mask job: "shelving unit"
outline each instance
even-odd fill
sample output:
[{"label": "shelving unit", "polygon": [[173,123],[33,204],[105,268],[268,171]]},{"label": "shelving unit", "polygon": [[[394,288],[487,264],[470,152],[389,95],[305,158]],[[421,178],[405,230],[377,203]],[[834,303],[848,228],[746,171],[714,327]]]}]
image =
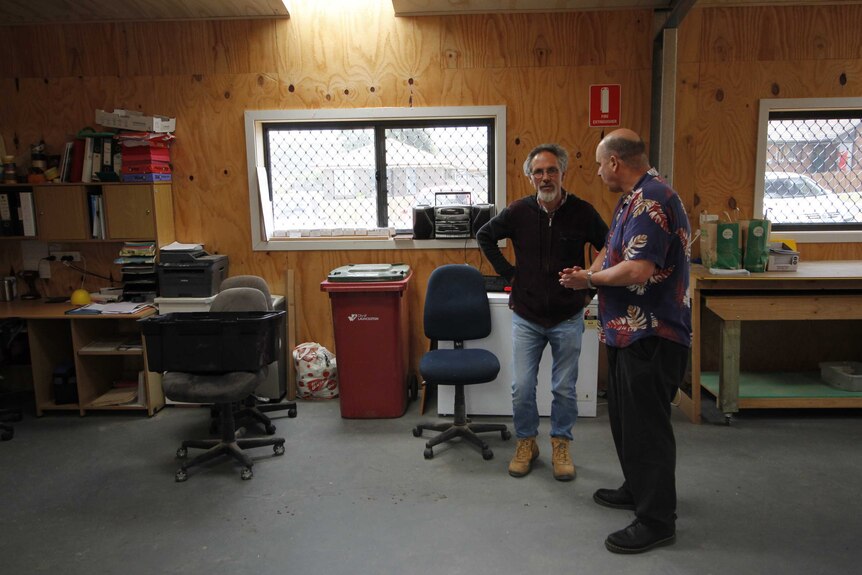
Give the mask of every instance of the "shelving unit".
[{"label": "shelving unit", "polygon": [[[32,190],[34,196],[37,233],[36,237],[14,236],[3,236],[8,240],[36,239],[53,242],[111,242],[135,240],[155,240],[158,246],[170,243],[175,239],[173,211],[172,188],[170,183],[144,183],[140,184],[118,183],[48,184],[28,184],[0,185],[0,193],[19,193],[23,190]],[[104,204],[105,238],[93,238],[88,194],[102,194]]]},{"label": "shelving unit", "polygon": [[[83,416],[87,411],[106,410],[124,410],[145,411],[151,416],[165,405],[160,374],[148,370],[144,348],[137,320],[156,313],[153,308],[134,314],[70,316],[63,313],[72,307],[34,302],[11,302],[0,304],[0,317],[19,317],[27,319],[37,416],[47,411],[77,411]],[[114,388],[114,382],[131,373],[137,374],[142,371],[144,375],[143,395],[133,404],[100,405],[98,400]],[[53,379],[53,367],[66,362],[73,362],[76,369],[78,402],[57,404],[54,396]],[[122,343],[139,342],[141,347],[118,348]]]},{"label": "shelving unit", "polygon": [[[27,321],[37,416],[49,411],[77,411],[80,415],[97,410],[123,410],[144,411],[151,416],[165,404],[160,375],[147,370],[144,347],[120,349],[107,343],[113,341],[120,343],[135,339],[142,344],[136,320],[156,312],[152,310],[133,315],[69,316],[64,313],[70,305],[17,300],[12,302],[0,302],[0,317],[18,317]],[[175,241],[172,192],[171,183],[141,184],[109,183],[82,184],[28,184],[0,185],[0,193],[31,190],[34,196],[37,233],[35,237],[3,236],[3,249],[10,249],[15,241],[26,240],[71,243],[115,243],[134,240],[154,241],[158,247]],[[58,405],[53,394],[53,369],[64,362],[74,364],[76,369],[78,402]],[[105,394],[111,392],[115,381],[143,371],[144,386],[136,403],[103,405]],[[105,237],[94,240],[87,195],[98,192],[103,196]]]}]

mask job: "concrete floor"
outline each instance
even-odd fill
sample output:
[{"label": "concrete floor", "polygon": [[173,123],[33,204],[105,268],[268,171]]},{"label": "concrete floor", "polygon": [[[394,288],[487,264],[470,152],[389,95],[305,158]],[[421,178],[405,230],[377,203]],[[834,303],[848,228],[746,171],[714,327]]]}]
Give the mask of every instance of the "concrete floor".
[{"label": "concrete floor", "polygon": [[209,410],[170,406],[152,418],[123,414],[25,416],[12,441],[0,443],[0,561],[6,574],[163,574],[167,573],[332,575],[397,574],[650,574],[856,574],[862,561],[862,456],[862,411],[744,412],[731,427],[709,423],[693,426],[675,409],[674,419],[678,445],[678,543],[637,556],[613,556],[603,546],[605,535],[630,523],[631,512],[598,507],[590,498],[595,488],[616,486],[621,482],[605,410],[600,404],[598,417],[578,420],[573,450],[579,477],[571,483],[553,481],[548,459],[547,421],[543,419],[540,462],[529,476],[516,480],[505,473],[514,442],[488,436],[496,457],[487,462],[468,444],[439,449],[433,460],[422,459],[424,440],[412,437],[411,426],[425,418],[413,403],[404,417],[390,420],[342,420],[337,402],[300,402],[298,418],[277,420],[278,433],[287,438],[285,457],[272,457],[269,448],[258,449],[252,481],[240,481],[238,467],[225,463],[194,472],[186,483],[174,483],[175,451],[182,439],[207,435]]}]

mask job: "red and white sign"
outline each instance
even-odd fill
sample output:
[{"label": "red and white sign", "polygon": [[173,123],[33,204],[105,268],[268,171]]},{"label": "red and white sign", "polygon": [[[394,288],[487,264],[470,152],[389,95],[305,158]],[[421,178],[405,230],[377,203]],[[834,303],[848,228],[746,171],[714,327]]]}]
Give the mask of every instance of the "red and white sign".
[{"label": "red and white sign", "polygon": [[620,125],[621,95],[621,87],[618,83],[609,85],[590,85],[590,92],[589,115],[589,127],[617,127]]}]

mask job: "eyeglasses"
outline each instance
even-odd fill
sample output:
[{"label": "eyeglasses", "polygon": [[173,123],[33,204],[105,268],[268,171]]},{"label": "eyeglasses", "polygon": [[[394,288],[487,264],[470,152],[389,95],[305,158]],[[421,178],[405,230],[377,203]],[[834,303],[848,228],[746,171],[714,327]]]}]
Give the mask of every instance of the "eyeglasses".
[{"label": "eyeglasses", "polygon": [[557,177],[560,173],[559,168],[555,167],[550,167],[545,169],[536,169],[531,172],[533,178],[539,179],[546,175],[551,178]]}]

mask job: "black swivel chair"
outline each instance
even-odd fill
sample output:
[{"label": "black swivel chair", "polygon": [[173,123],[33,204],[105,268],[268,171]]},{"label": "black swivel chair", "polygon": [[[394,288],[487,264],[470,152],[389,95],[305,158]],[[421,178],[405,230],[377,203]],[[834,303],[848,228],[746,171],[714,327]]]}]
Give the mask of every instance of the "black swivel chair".
[{"label": "black swivel chair", "polygon": [[[253,461],[243,450],[255,447],[272,446],[275,455],[283,455],[285,439],[278,437],[256,438],[237,438],[234,414],[235,405],[250,395],[267,377],[269,365],[256,372],[234,372],[221,374],[201,373],[167,372],[163,374],[162,383],[166,396],[172,400],[197,403],[215,403],[219,411],[221,439],[185,440],[177,451],[178,458],[186,458],[189,448],[208,449],[188,462],[184,462],[176,473],[176,481],[185,481],[188,476],[188,469],[223,455],[228,455],[242,464],[241,479],[251,479]],[[230,288],[219,292],[214,300],[210,311],[267,311],[267,298],[260,290],[252,288]]]},{"label": "black swivel chair", "polygon": [[[431,341],[430,351],[424,354],[420,362],[420,373],[427,385],[455,385],[454,421],[450,423],[426,423],[418,425],[413,429],[414,436],[419,437],[425,429],[442,432],[427,441],[424,456],[427,460],[433,457],[433,446],[460,437],[480,448],[484,459],[490,460],[494,453],[477,434],[485,432],[500,432],[503,440],[510,440],[511,434],[504,424],[470,423],[466,416],[464,386],[489,382],[495,380],[500,368],[499,361],[493,353],[484,349],[466,349],[463,341],[486,338],[491,332],[491,314],[483,277],[478,270],[467,265],[451,264],[434,269],[429,279],[424,310],[424,333]],[[455,349],[438,349],[437,341],[452,341]]]},{"label": "black swivel chair", "polygon": [[14,428],[11,424],[11,422],[21,421],[22,417],[22,413],[20,409],[4,408],[0,410],[0,440],[5,441],[11,440],[14,436]]},{"label": "black swivel chair", "polygon": [[[296,403],[291,401],[283,402],[284,394],[277,398],[265,399],[252,394],[243,400],[240,407],[234,414],[237,424],[241,426],[248,420],[252,420],[262,425],[267,434],[274,434],[276,429],[270,418],[264,414],[282,410],[287,410],[288,417],[293,418],[297,415]],[[268,285],[264,279],[258,276],[250,275],[240,275],[226,278],[221,282],[220,290],[242,287],[259,289],[265,296],[268,303],[267,310],[272,310],[272,298]],[[283,347],[287,345],[284,338],[280,338],[279,360],[277,364],[271,365],[270,369],[277,369],[279,364],[283,364],[285,351]],[[217,311],[214,301],[210,311]]]}]

